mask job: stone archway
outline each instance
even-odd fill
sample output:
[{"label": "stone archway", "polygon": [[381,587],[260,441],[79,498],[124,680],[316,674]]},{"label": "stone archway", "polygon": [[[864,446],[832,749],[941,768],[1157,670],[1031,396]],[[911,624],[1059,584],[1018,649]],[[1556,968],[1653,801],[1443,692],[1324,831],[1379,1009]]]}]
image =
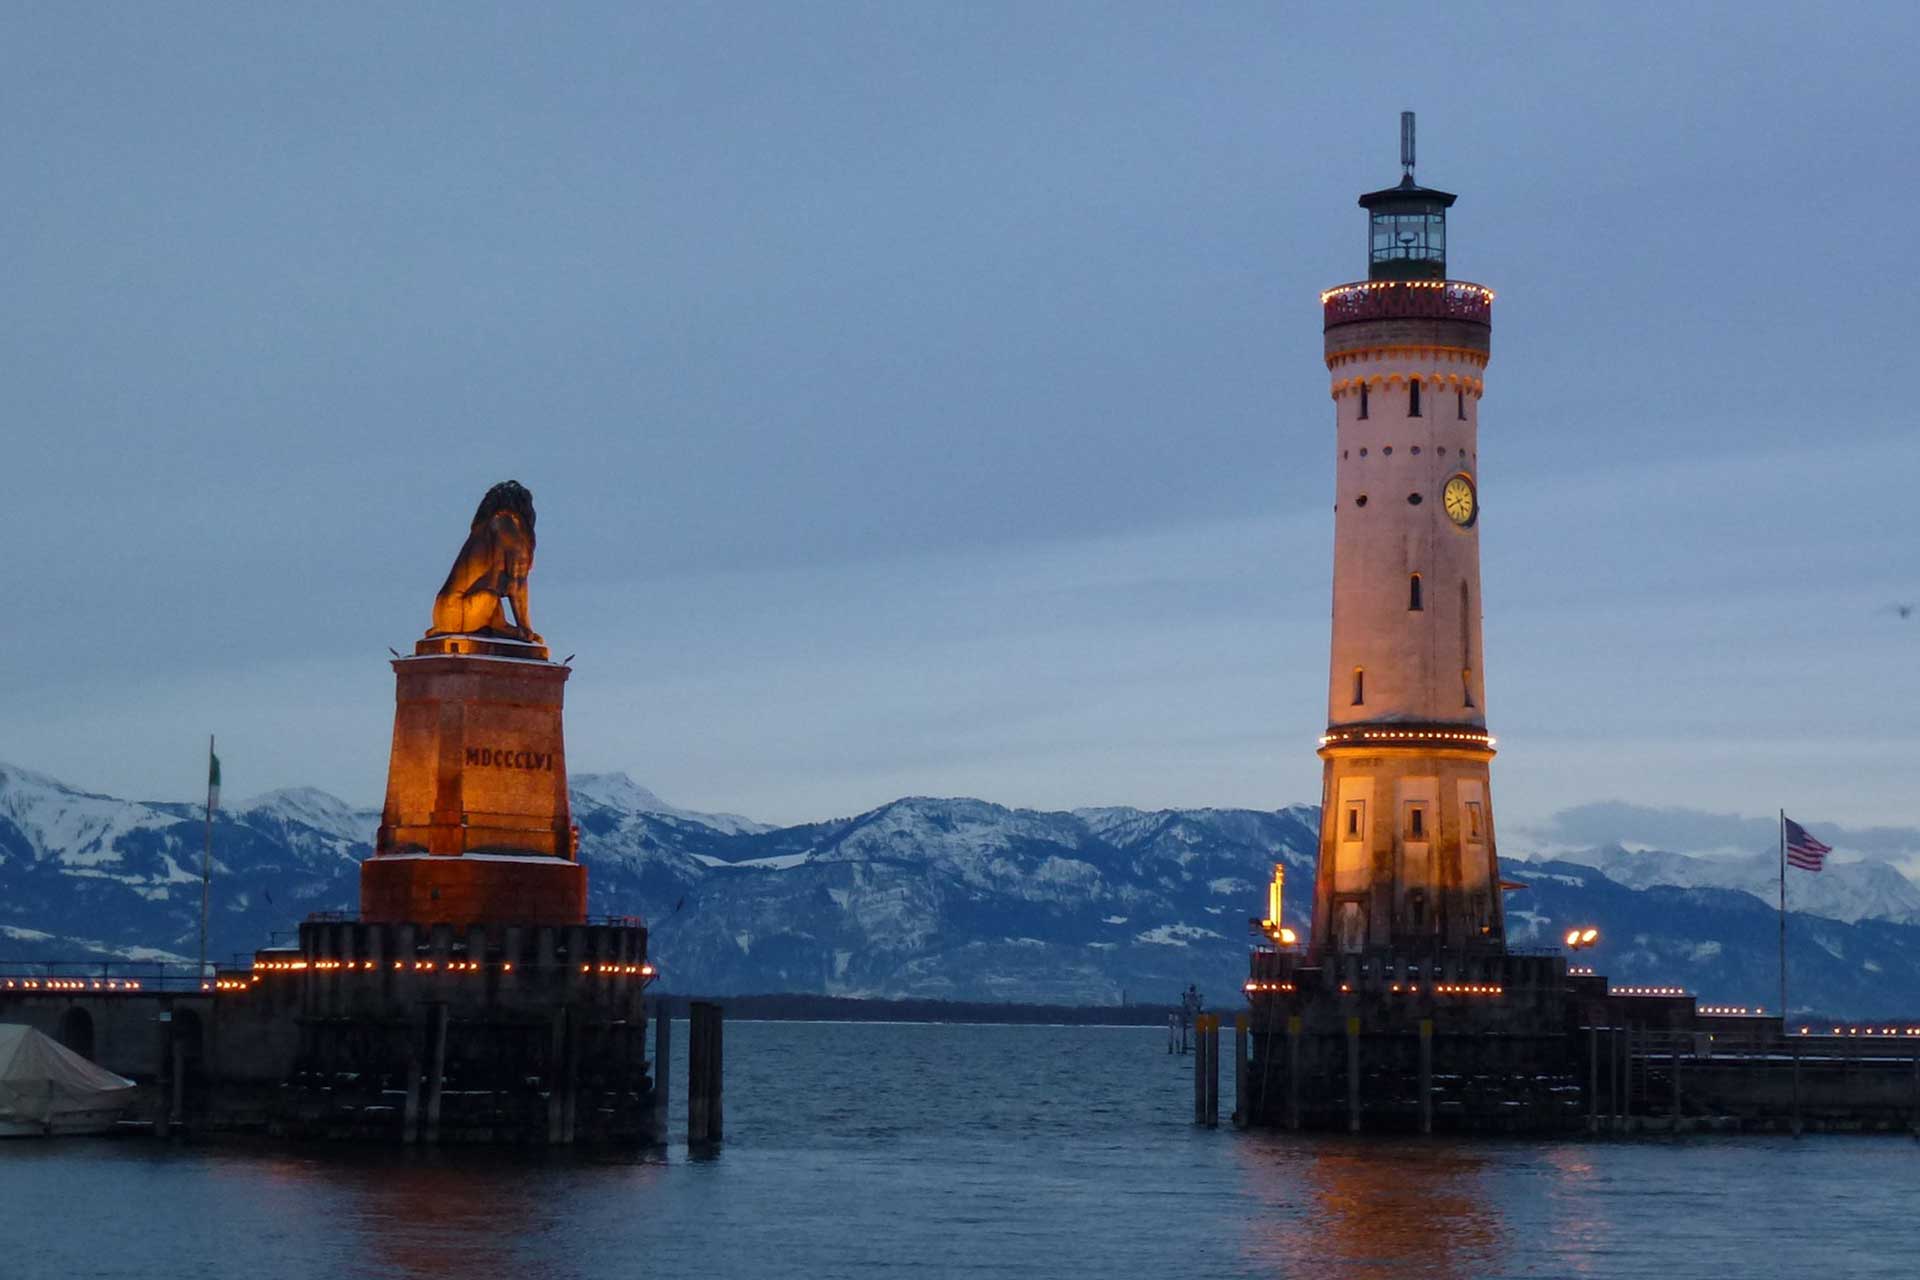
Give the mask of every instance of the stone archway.
[{"label": "stone archway", "polygon": [[75,1004],[64,1010],[60,1018],[57,1035],[59,1042],[69,1050],[92,1061],[95,1051],[95,1029],[93,1019],[89,1011]]}]

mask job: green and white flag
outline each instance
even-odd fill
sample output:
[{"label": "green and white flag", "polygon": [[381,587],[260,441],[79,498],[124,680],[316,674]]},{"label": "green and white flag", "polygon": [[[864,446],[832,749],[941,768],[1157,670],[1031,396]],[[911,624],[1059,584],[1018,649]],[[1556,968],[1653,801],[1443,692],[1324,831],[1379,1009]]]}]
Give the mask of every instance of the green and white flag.
[{"label": "green and white flag", "polygon": [[218,807],[221,783],[220,763],[219,759],[210,746],[209,757],[210,761],[207,808],[210,811]]}]

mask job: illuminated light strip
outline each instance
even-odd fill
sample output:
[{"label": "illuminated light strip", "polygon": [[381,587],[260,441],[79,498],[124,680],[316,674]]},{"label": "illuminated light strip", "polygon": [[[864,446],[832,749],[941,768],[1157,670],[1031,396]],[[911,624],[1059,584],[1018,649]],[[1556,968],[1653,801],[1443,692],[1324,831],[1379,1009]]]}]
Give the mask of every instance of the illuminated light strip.
[{"label": "illuminated light strip", "polygon": [[1685,989],[1676,987],[1616,987],[1609,987],[1608,995],[1653,996],[1684,996],[1690,994]]},{"label": "illuminated light strip", "polygon": [[1485,733],[1426,730],[1382,730],[1369,729],[1340,731],[1321,735],[1319,745],[1326,746],[1338,742],[1388,740],[1440,741],[1462,741],[1494,747],[1497,741],[1492,735]]},{"label": "illuminated light strip", "polygon": [[[340,970],[365,972],[378,969],[378,961],[369,960],[361,962],[347,961],[255,961],[251,982],[260,982],[262,974],[299,972],[332,973]],[[410,969],[416,972],[479,973],[490,966],[478,961],[448,961],[443,965],[433,960],[394,960],[391,967],[397,971]],[[604,976],[634,976],[649,978],[656,976],[657,970],[650,962],[641,964],[602,962],[581,964],[579,971],[584,974],[595,973]],[[497,966],[500,972],[514,972],[514,962],[502,962]],[[124,983],[126,989],[136,988],[138,983]],[[85,982],[77,982],[74,988],[85,987]],[[49,980],[50,988],[58,980]]]},{"label": "illuminated light strip", "polygon": [[1742,1006],[1700,1006],[1697,1011],[1703,1015],[1730,1016],[1765,1016],[1765,1008],[1758,1007],[1750,1008]]},{"label": "illuminated light strip", "polygon": [[1323,304],[1338,296],[1397,288],[1416,289],[1449,289],[1465,295],[1478,294],[1485,301],[1492,301],[1496,296],[1494,291],[1484,286],[1472,283],[1447,280],[1409,280],[1405,281],[1365,281],[1338,286],[1322,291],[1320,296]]},{"label": "illuminated light strip", "polygon": [[[1504,986],[1500,984],[1477,984],[1437,983],[1430,986],[1430,994],[1450,995],[1504,996]],[[1395,982],[1389,986],[1390,993],[1416,995],[1422,991],[1420,984]],[[1293,983],[1275,984],[1264,984],[1248,982],[1244,989],[1248,991],[1265,990],[1293,991]],[[1352,993],[1351,983],[1342,983],[1339,988],[1342,993]]]},{"label": "illuminated light strip", "polygon": [[1290,993],[1295,991],[1295,984],[1291,982],[1263,982],[1249,981],[1243,985],[1243,990],[1249,993],[1275,992]]}]

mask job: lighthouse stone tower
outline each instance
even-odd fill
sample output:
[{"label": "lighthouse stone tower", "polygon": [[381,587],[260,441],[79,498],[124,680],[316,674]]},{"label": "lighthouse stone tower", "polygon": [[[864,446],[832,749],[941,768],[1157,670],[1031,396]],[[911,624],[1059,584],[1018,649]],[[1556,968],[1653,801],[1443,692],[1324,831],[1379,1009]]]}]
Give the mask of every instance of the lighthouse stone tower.
[{"label": "lighthouse stone tower", "polygon": [[1324,346],[1335,410],[1335,540],[1328,720],[1318,751],[1324,763],[1324,794],[1311,936],[1304,954],[1275,923],[1250,953],[1242,1122],[1300,1129],[1567,1132],[1594,1123],[1602,1027],[1619,1027],[1603,977],[1568,974],[1565,956],[1508,950],[1495,841],[1480,625],[1478,417],[1489,350],[1492,291],[1448,277],[1445,221],[1456,196],[1415,182],[1411,114],[1402,117],[1402,181],[1359,198],[1370,225],[1368,278],[1324,291]]},{"label": "lighthouse stone tower", "polygon": [[1369,222],[1369,278],[1324,292],[1324,348],[1335,409],[1335,540],[1328,718],[1319,753],[1326,765],[1310,957],[1384,949],[1412,955],[1442,949],[1505,949],[1489,772],[1495,744],[1486,727],[1481,632],[1477,426],[1490,347],[1491,290],[1447,277],[1446,216],[1456,196],[1415,183],[1412,113],[1402,115],[1402,181],[1359,198]]}]

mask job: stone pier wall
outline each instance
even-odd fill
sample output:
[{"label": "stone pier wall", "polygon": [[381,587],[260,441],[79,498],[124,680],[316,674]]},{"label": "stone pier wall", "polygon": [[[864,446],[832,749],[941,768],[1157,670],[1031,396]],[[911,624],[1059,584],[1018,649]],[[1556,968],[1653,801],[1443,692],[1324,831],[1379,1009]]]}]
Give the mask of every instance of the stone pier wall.
[{"label": "stone pier wall", "polygon": [[[647,932],[638,923],[469,929],[319,919],[302,925],[297,946],[258,952],[250,969],[220,971],[205,993],[0,991],[0,1020],[28,1023],[142,1085],[142,1119],[169,1119],[190,1129],[409,1142],[634,1143],[652,1140],[652,1068],[646,1053]],[[89,1042],[74,1044],[83,1026]]]}]

